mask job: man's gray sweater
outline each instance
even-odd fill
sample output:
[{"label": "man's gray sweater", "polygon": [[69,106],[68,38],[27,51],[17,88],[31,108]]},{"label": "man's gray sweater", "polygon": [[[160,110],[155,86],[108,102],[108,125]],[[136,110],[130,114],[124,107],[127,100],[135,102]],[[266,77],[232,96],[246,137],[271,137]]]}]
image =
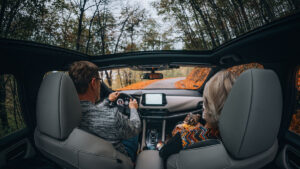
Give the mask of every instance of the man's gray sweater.
[{"label": "man's gray sweater", "polygon": [[102,103],[96,105],[89,101],[80,101],[82,110],[82,118],[79,127],[84,130],[94,134],[112,143],[115,148],[122,153],[128,155],[123,144],[121,142],[122,140],[137,136],[141,129],[141,121],[139,117],[138,113],[136,109],[130,109],[130,118],[129,118],[121,113],[116,106],[112,107],[109,106],[109,102],[106,98]]}]

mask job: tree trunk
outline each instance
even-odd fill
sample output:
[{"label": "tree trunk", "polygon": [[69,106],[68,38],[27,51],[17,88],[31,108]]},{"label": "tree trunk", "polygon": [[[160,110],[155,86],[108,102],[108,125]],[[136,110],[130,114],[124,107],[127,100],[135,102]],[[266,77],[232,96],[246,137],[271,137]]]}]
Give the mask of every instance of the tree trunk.
[{"label": "tree trunk", "polygon": [[78,23],[77,40],[76,38],[76,50],[79,51],[80,49],[80,41],[82,30],[82,23],[84,12],[84,8],[81,8],[80,11],[80,15]]},{"label": "tree trunk", "polygon": [[1,7],[0,11],[1,9],[0,14],[0,34],[1,36],[4,25],[1,23],[3,23],[4,15],[5,9],[6,11],[7,0],[2,0],[1,5]]},{"label": "tree trunk", "polygon": [[70,12],[67,18],[68,19],[63,18],[63,23],[64,23],[62,31],[63,35],[62,34],[63,38],[62,46],[65,48],[67,47],[67,42],[69,41],[68,38],[68,33],[67,35],[68,31],[68,26],[71,15],[71,12]]},{"label": "tree trunk", "polygon": [[202,31],[201,25],[199,21],[199,18],[197,14],[196,13],[195,9],[192,7],[194,16],[195,16],[196,23],[198,26],[198,27],[200,34],[201,39],[203,47],[205,48],[203,49],[208,49],[208,47],[205,39],[204,36],[203,29]]},{"label": "tree trunk", "polygon": [[[106,23],[107,19],[106,10],[104,6],[103,17],[101,17],[103,21],[102,22],[101,24],[100,22],[101,28],[100,34],[101,38],[101,43],[102,55],[105,55],[106,53],[105,48],[106,44],[105,40],[106,28]],[[112,87],[112,70],[109,71],[105,70],[105,74],[108,82],[109,87]]]},{"label": "tree trunk", "polygon": [[8,36],[11,25],[12,22],[14,18],[18,11],[18,9],[21,3],[21,0],[18,0],[14,6],[11,10],[9,14],[8,21],[6,25],[6,29],[4,35],[4,37],[7,37]]},{"label": "tree trunk", "polygon": [[130,28],[130,39],[131,43],[130,48],[130,52],[134,51],[133,50],[133,37],[134,29],[134,25],[133,22]]},{"label": "tree trunk", "polygon": [[231,0],[231,3],[234,9],[233,9],[235,14],[236,24],[237,25],[239,29],[239,33],[245,33],[245,31],[242,21],[242,19],[239,8],[236,2],[234,1],[236,0]]},{"label": "tree trunk", "polygon": [[123,84],[121,76],[120,70],[119,68],[117,72],[118,74],[121,87],[122,89],[124,87]]},{"label": "tree trunk", "polygon": [[82,5],[82,7],[80,2],[80,12],[78,24],[78,28],[76,42],[76,50],[79,51],[80,49],[80,42],[82,30],[82,23],[85,10],[85,7],[87,0],[84,0]]},{"label": "tree trunk", "polygon": [[88,41],[87,41],[85,53],[88,54],[89,47],[91,37],[92,39],[91,32],[91,28],[94,20],[95,14],[95,12],[91,20],[90,21],[88,35]]},{"label": "tree trunk", "polygon": [[107,18],[106,14],[106,10],[104,6],[103,17],[102,16],[101,18],[99,13],[98,12],[99,18],[103,19],[102,20],[102,23],[100,19],[99,20],[100,21],[99,25],[101,26],[100,29],[101,46],[101,48],[102,55],[104,55],[106,54],[105,48],[106,44],[105,40],[106,32],[106,18],[107,20],[106,16]]},{"label": "tree trunk", "polygon": [[5,75],[0,75],[0,116],[2,127],[2,129],[4,129],[8,127],[8,122],[6,108],[6,102],[5,104],[6,98],[6,82],[4,76]]},{"label": "tree trunk", "polygon": [[300,9],[300,1],[298,0],[289,0],[289,1],[292,5],[296,11]]},{"label": "tree trunk", "polygon": [[99,8],[100,2],[97,3],[96,1],[96,10],[94,12],[92,17],[90,21],[88,35],[88,41],[87,41],[85,53],[88,54],[89,47],[90,41],[92,37],[91,28],[93,24],[94,20],[95,17],[97,12],[99,12]]},{"label": "tree trunk", "polygon": [[[194,44],[193,46],[193,37],[189,31],[187,30],[189,30],[186,26],[186,24],[181,25],[183,26],[183,30],[185,34],[187,39],[188,39],[190,43],[188,44],[187,42],[186,45],[188,45],[188,48],[193,48]],[[177,14],[176,15],[178,19],[179,19],[181,23],[185,23],[182,18],[182,17]],[[186,39],[183,39],[183,41],[186,41]],[[154,49],[154,44],[153,46],[153,51]]]},{"label": "tree trunk", "polygon": [[[17,114],[18,114],[18,106],[17,95],[17,91],[16,87],[17,88],[15,79],[11,78],[10,80],[11,92],[13,99],[13,108],[14,112],[13,110],[15,124],[17,129],[19,129]],[[21,120],[20,118],[19,120]]]},{"label": "tree trunk", "polygon": [[114,51],[114,53],[116,53],[118,48],[119,42],[124,31],[125,26],[128,21],[130,17],[130,16],[129,14],[122,24],[121,30],[119,36],[118,36]]},{"label": "tree trunk", "polygon": [[234,6],[230,3],[228,3],[227,7],[225,7],[229,9],[223,11],[224,13],[225,18],[224,16],[224,18],[228,19],[229,25],[232,31],[230,31],[232,38],[233,37],[235,37],[240,34],[240,30],[237,22],[236,16],[234,11],[235,9],[231,6]]},{"label": "tree trunk", "polygon": [[[185,11],[185,7],[181,4],[183,3],[180,3],[181,9],[183,11],[185,24],[187,26],[190,33],[191,40],[191,44],[193,47],[191,48],[195,49],[199,49],[201,47],[201,43],[195,39],[198,39],[196,38],[195,38],[197,35],[191,26],[189,19],[189,18],[186,13]],[[199,39],[201,38],[197,38]]]},{"label": "tree trunk", "polygon": [[244,5],[241,0],[237,0],[237,2],[241,10],[241,13],[245,23],[247,31],[251,30],[251,29],[247,15],[245,11]]},{"label": "tree trunk", "polygon": [[109,73],[106,69],[105,71],[105,73],[108,83],[109,87],[112,87],[112,79],[111,74],[112,76],[112,72],[110,69]]},{"label": "tree trunk", "polygon": [[221,30],[220,30],[223,37],[225,41],[228,41],[229,40],[227,32],[227,29],[225,28],[225,24],[222,19],[222,17],[221,17],[223,12],[221,10],[215,3],[214,0],[209,0],[209,2],[212,6],[212,7],[214,10],[216,14],[217,20],[217,22]]},{"label": "tree trunk", "polygon": [[197,10],[195,11],[198,11],[207,29],[209,36],[210,36],[213,48],[217,47],[216,42],[213,36],[212,31],[212,30],[209,23],[205,17],[201,9],[197,4],[195,1],[196,0],[189,0],[190,3],[192,7],[193,7]]},{"label": "tree trunk", "polygon": [[209,23],[211,23],[211,27],[214,33],[214,38],[216,39],[216,43],[218,47],[220,45],[220,41],[219,36],[217,32],[217,29],[208,12],[207,6],[205,2],[204,5],[206,17]]},{"label": "tree trunk", "polygon": [[255,10],[258,14],[260,18],[261,19],[258,19],[259,24],[256,24],[255,27],[261,26],[262,25],[268,22],[268,20],[264,17],[262,8],[260,6],[256,0],[252,2],[254,3],[252,4],[256,7],[254,7]]},{"label": "tree trunk", "polygon": [[269,5],[266,1],[267,0],[260,0],[260,5],[261,3],[262,10],[265,10],[265,14],[266,14],[268,18],[267,17],[268,22],[271,22],[274,18],[275,17],[272,11],[271,10],[270,6]]}]

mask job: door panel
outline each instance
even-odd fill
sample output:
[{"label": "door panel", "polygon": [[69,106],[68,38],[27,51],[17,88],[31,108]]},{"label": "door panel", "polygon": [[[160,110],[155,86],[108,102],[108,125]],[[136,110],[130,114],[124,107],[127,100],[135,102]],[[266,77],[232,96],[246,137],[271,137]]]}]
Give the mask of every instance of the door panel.
[{"label": "door panel", "polygon": [[0,168],[11,162],[19,159],[23,159],[32,157],[35,155],[35,151],[29,140],[26,138],[25,138],[6,148],[0,151]]},{"label": "door panel", "polygon": [[280,168],[289,169],[296,169],[300,168],[300,153],[299,149],[297,149],[292,146],[288,144],[286,144],[279,154],[276,161],[278,167],[279,166]]}]

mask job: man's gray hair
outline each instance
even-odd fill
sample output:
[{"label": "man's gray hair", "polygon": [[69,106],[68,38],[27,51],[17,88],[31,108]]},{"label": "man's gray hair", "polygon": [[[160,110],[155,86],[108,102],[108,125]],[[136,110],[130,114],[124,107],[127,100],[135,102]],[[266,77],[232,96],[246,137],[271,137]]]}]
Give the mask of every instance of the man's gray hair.
[{"label": "man's gray hair", "polygon": [[236,78],[234,74],[229,71],[225,70],[222,70],[214,75],[206,84],[204,89],[203,100],[204,109],[203,112],[203,118],[213,127],[217,128],[220,115],[226,99],[234,83]]}]

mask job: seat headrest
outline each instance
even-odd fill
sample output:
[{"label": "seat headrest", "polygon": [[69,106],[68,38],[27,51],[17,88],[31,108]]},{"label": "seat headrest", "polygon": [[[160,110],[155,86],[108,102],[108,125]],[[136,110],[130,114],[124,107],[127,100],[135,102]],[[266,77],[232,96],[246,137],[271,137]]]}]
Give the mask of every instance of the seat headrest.
[{"label": "seat headrest", "polygon": [[282,110],[282,96],[280,83],[278,78],[274,71],[261,69],[250,69],[241,74],[234,84],[228,97],[225,103],[220,117],[219,126],[221,136],[227,150],[234,158],[241,159],[249,157],[265,151],[273,145],[276,139],[280,125]]},{"label": "seat headrest", "polygon": [[72,80],[67,74],[60,72],[55,73],[51,73],[44,78],[42,83],[40,87],[37,99],[37,105],[36,109],[37,115],[37,126],[41,133],[45,134],[51,137],[62,140],[67,138],[70,133],[74,128],[78,126],[81,119],[81,108],[79,98]]}]

